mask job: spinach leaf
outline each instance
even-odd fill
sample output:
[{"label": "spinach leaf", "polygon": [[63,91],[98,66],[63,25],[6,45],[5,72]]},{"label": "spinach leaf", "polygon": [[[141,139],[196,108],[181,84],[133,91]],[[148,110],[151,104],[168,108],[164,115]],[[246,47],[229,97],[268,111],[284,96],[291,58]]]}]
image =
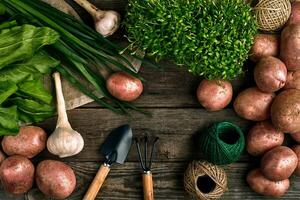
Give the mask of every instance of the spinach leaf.
[{"label": "spinach leaf", "polygon": [[3,15],[6,11],[6,9],[4,5],[0,3],[0,15]]},{"label": "spinach leaf", "polygon": [[[11,28],[15,26],[17,26],[17,24],[16,20],[12,20],[14,21],[6,21],[0,24],[0,30],[3,29]],[[1,6],[0,8],[0,13],[1,11]]]},{"label": "spinach leaf", "polygon": [[0,104],[1,104],[10,96],[15,93],[18,89],[18,88],[14,82],[8,81],[0,81]]},{"label": "spinach leaf", "polygon": [[43,74],[48,74],[50,73],[52,68],[56,67],[59,63],[59,61],[49,56],[46,52],[42,51],[38,51],[34,56],[30,58],[25,61],[19,62],[9,65],[0,71],[0,80],[7,81],[9,80],[14,82],[17,83],[27,80],[32,80],[40,78]]},{"label": "spinach leaf", "polygon": [[21,60],[27,59],[33,56],[35,52],[43,46],[53,44],[58,40],[59,34],[55,31],[47,27],[37,27],[30,25],[24,25],[22,26],[17,26],[10,29],[5,29],[1,30],[0,35],[0,69],[1,69],[8,65]]},{"label": "spinach leaf", "polygon": [[17,110],[17,106],[12,106],[8,108],[4,108],[0,107],[0,135],[16,135],[19,131],[18,119]]},{"label": "spinach leaf", "polygon": [[52,100],[52,96],[45,88],[41,80],[39,79],[35,79],[37,80],[28,81],[18,84],[19,89],[16,94],[16,95],[24,98],[37,100],[43,103],[50,104],[51,104]]},{"label": "spinach leaf", "polygon": [[54,115],[55,111],[55,107],[53,105],[43,104],[45,103],[40,103],[36,101],[29,99],[24,99],[19,97],[15,97],[15,98],[10,99],[9,98],[8,103],[13,105],[17,105],[19,115],[25,115],[26,117],[31,119],[31,122],[39,122],[44,120]]}]

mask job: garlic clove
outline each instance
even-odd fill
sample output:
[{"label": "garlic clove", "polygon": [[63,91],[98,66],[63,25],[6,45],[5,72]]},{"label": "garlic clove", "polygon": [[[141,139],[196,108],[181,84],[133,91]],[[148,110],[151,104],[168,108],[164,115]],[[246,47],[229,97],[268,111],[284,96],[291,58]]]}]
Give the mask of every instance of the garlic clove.
[{"label": "garlic clove", "polygon": [[95,17],[95,28],[97,32],[98,32],[105,37],[109,36],[115,33],[119,27],[121,19],[120,15],[117,12],[113,11],[109,10],[111,11],[99,12]]},{"label": "garlic clove", "polygon": [[84,141],[81,135],[77,132],[69,128],[57,127],[55,131],[50,136],[47,141],[47,148],[49,152],[55,155],[57,155],[61,158],[72,156],[77,154],[82,151],[82,150],[84,146]]}]

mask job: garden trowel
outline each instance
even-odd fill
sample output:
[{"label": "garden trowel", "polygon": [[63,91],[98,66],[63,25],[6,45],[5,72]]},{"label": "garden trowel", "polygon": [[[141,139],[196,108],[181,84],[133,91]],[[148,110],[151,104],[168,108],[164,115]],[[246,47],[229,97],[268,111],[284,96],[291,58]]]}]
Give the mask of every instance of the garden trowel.
[{"label": "garden trowel", "polygon": [[119,127],[113,130],[105,141],[101,147],[101,153],[105,156],[106,160],[101,166],[97,173],[96,177],[95,177],[83,199],[84,200],[93,200],[96,198],[97,194],[98,193],[110,170],[110,168],[113,164],[117,163],[119,164],[123,164],[128,154],[131,147],[132,141],[132,130],[130,126],[126,124]]}]

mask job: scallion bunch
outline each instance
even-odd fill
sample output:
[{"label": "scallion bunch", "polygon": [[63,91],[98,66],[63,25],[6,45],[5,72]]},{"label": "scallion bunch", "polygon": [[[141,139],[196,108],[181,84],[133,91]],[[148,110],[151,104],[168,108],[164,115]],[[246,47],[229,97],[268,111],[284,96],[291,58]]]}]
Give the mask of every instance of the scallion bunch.
[{"label": "scallion bunch", "polygon": [[[19,23],[28,23],[40,26],[46,26],[52,28],[60,34],[60,38],[58,42],[53,45],[47,50],[51,55],[60,60],[62,64],[57,69],[64,77],[83,93],[91,98],[101,105],[108,108],[117,113],[126,113],[126,108],[130,108],[141,111],[130,103],[119,101],[110,95],[106,88],[106,82],[104,77],[99,71],[113,72],[114,67],[133,76],[140,78],[127,58],[121,54],[122,49],[105,38],[87,25],[39,0],[2,0],[1,2],[6,8],[9,14],[18,20]],[[99,93],[106,98],[99,98]]]}]

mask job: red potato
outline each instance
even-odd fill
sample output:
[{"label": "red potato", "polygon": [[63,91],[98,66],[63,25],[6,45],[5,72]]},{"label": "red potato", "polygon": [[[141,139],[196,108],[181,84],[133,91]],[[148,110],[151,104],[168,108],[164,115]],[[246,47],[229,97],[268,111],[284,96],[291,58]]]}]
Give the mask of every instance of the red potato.
[{"label": "red potato", "polygon": [[300,2],[296,2],[298,1],[294,2],[291,5],[291,14],[289,19],[286,25],[296,24],[300,24]]},{"label": "red potato", "polygon": [[30,160],[23,156],[18,155],[14,155],[14,156],[9,157],[3,161],[0,167],[0,178],[1,182],[4,187],[5,191],[6,191],[13,194],[22,194],[28,192],[32,187],[34,179],[34,167]]},{"label": "red potato", "polygon": [[280,60],[274,57],[268,56],[270,57],[265,57],[260,60],[256,66],[254,72],[254,78],[257,85],[260,90],[264,92],[269,92],[269,93],[278,91],[279,89],[283,88],[286,82],[287,78],[287,69],[284,63]]},{"label": "red potato", "polygon": [[255,62],[259,61],[261,58],[269,56],[273,56],[275,57],[279,55],[280,38],[278,35],[266,34],[257,34],[254,39],[254,43],[250,51],[249,56],[250,60],[251,60]]},{"label": "red potato", "polygon": [[287,75],[287,79],[286,83],[284,87],[284,89],[296,89],[300,90],[300,70],[296,71],[289,71]]},{"label": "red potato", "polygon": [[107,88],[111,95],[120,100],[125,101],[133,101],[137,99],[142,93],[143,89],[143,85],[141,81],[141,80],[130,75],[126,74],[122,72],[118,72],[111,75],[106,82]]},{"label": "red potato", "polygon": [[295,89],[289,89],[280,93],[275,99],[272,105],[271,110],[271,116],[273,124],[276,128],[284,132],[289,133],[295,133],[300,132],[300,91]]},{"label": "red potato", "polygon": [[0,164],[6,159],[6,155],[0,150]]},{"label": "red potato", "polygon": [[294,140],[298,143],[300,143],[300,132],[296,133],[290,134],[293,139]]},{"label": "red potato", "polygon": [[227,81],[221,80],[203,80],[198,87],[197,92],[197,96],[198,100],[202,106],[208,110],[213,111],[215,111],[220,110],[224,108],[230,103],[232,99],[233,91],[231,83]]},{"label": "red potato", "polygon": [[39,189],[46,195],[53,198],[60,199],[64,199],[71,195],[75,188],[76,184],[76,178],[73,170],[67,165],[62,162],[58,161],[50,160],[44,160],[38,164],[36,171],[36,182]]},{"label": "red potato", "polygon": [[3,140],[2,141],[2,147],[4,152],[8,155],[20,155],[24,156],[28,158],[32,158],[38,154],[45,149],[46,145],[47,136],[46,132],[42,129],[38,127],[34,126],[25,126],[20,128],[18,135],[14,136],[4,136]]},{"label": "red potato", "polygon": [[260,169],[255,169],[251,171],[248,174],[246,179],[251,189],[260,194],[271,197],[280,197],[284,195],[287,191],[289,189],[290,183],[289,179],[287,179],[280,181],[272,181],[267,179],[262,173]]},{"label": "red potato", "polygon": [[265,122],[259,122],[251,128],[247,136],[246,143],[247,152],[253,156],[257,156],[261,155],[275,147],[282,145],[282,144],[284,140],[284,133],[275,129],[272,124],[268,121],[263,121]]},{"label": "red potato", "polygon": [[293,152],[294,151],[298,158],[298,161],[296,171],[295,169],[294,174],[297,174],[295,175],[300,176],[300,145],[295,145],[297,146],[292,147]]},{"label": "red potato", "polygon": [[281,181],[289,178],[293,173],[296,168],[298,163],[298,159],[296,154],[289,148],[284,146],[280,146],[272,149],[263,155],[261,162],[261,170],[264,176],[268,179],[274,181]]},{"label": "red potato", "polygon": [[272,102],[275,97],[275,93],[265,93],[261,91],[256,87],[251,87],[241,92],[237,97],[234,102],[234,109],[235,111],[239,116],[249,120],[256,121],[262,121],[266,120],[270,118],[270,110]]},{"label": "red potato", "polygon": [[280,57],[280,58],[285,64],[288,70],[294,71],[295,70],[300,70],[300,36],[299,38],[300,32],[300,24],[291,24],[293,25],[288,26],[282,31],[281,38]]}]

